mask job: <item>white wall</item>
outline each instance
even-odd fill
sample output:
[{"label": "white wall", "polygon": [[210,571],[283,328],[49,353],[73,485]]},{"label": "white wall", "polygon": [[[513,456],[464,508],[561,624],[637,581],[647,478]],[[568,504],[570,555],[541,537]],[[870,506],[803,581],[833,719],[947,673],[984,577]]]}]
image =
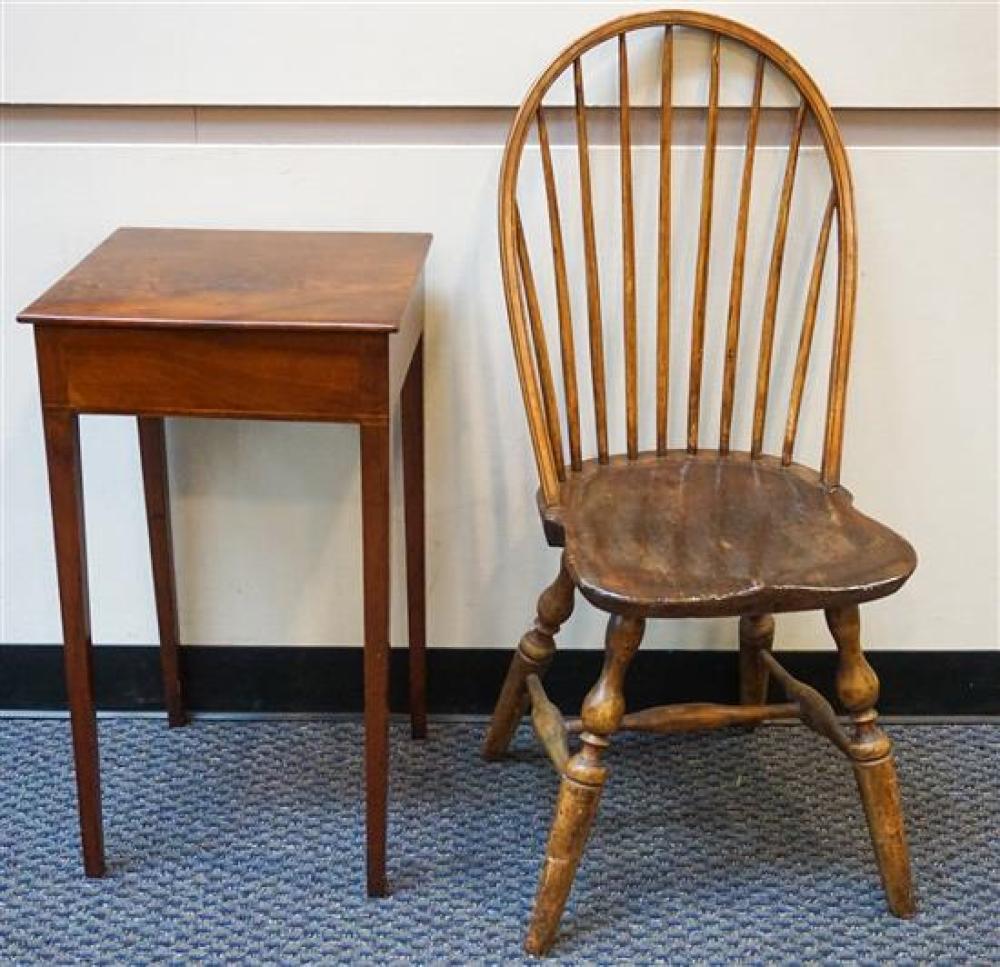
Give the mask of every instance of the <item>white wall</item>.
[{"label": "white wall", "polygon": [[[558,558],[544,544],[534,509],[535,477],[512,366],[498,276],[495,221],[497,169],[511,107],[545,59],[588,25],[640,4],[426,4],[392,5],[21,3],[3,7],[3,185],[0,642],[58,641],[59,627],[32,342],[13,315],[117,225],[409,229],[435,233],[427,281],[427,343],[430,642],[435,645],[505,646],[516,640]],[[860,507],[908,535],[921,555],[919,572],[898,596],[866,608],[869,645],[896,648],[997,648],[997,282],[996,9],[976,4],[767,4],[702,5],[759,26],[799,55],[838,108],[854,167],[862,243],[862,268],[844,476]],[[354,643],[361,637],[357,432],[347,427],[171,420],[169,431],[183,637],[198,643]],[[83,423],[95,640],[149,643],[155,634],[133,425],[125,419],[89,417]],[[651,644],[730,646],[734,632],[726,621],[658,625]],[[827,646],[821,622],[799,616],[782,619],[778,634],[788,647]],[[564,636],[565,646],[599,645],[601,618],[582,604]],[[740,161],[735,138],[720,154],[720,185]],[[405,622],[396,608],[394,640],[403,641]]]}]

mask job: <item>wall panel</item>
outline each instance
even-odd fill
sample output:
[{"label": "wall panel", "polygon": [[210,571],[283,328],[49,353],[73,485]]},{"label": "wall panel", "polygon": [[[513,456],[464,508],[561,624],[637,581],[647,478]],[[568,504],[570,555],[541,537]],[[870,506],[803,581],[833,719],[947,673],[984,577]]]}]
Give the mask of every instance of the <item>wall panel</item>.
[{"label": "wall panel", "polygon": [[[30,333],[13,322],[14,312],[119,224],[227,227],[430,230],[435,235],[427,281],[430,642],[436,645],[502,646],[515,641],[558,560],[543,544],[533,507],[534,473],[513,372],[497,268],[495,213],[499,147],[488,145],[329,146],[50,144],[10,144],[4,152],[4,236],[2,492],[2,641],[47,642],[60,635]],[[868,640],[874,647],[997,647],[997,450],[996,151],[988,149],[901,147],[853,149],[862,236],[862,274],[844,478],[863,508],[903,531],[921,551],[921,568],[901,595],[868,608]],[[347,643],[360,639],[358,487],[355,432],[349,428],[205,422],[172,422],[170,431],[183,636],[190,642]],[[88,418],[84,428],[96,640],[149,642],[154,631],[133,428],[124,419]],[[657,625],[649,639],[657,644],[731,646],[735,631],[729,621]],[[779,622],[783,644],[805,647],[827,642],[820,621],[790,617]],[[582,606],[567,629],[566,646],[593,647],[601,642],[600,616]],[[403,617],[397,607],[394,638],[403,641]]]},{"label": "wall panel", "polygon": [[[391,3],[31,2],[5,3],[1,102],[27,104],[426,105],[508,106],[518,104],[524,90],[554,53],[583,31],[611,17],[661,4],[633,0],[611,3]],[[994,4],[961,2],[751,3],[676,3],[737,18],[776,38],[806,64],[835,107],[997,107],[997,8]],[[679,83],[678,101],[704,103],[703,86]],[[637,89],[637,105],[655,84]]]}]

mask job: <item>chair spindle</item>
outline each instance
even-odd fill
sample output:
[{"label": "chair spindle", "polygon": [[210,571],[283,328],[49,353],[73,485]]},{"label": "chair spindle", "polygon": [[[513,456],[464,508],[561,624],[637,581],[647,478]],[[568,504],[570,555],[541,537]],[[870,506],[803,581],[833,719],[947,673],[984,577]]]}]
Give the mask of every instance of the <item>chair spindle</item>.
[{"label": "chair spindle", "polygon": [[667,429],[670,353],[670,292],[671,192],[672,100],[673,48],[673,30],[670,24],[664,28],[661,68],[661,106],[660,129],[658,249],[657,306],[657,354],[656,385],[657,399],[656,422],[657,453],[663,455],[668,449]]},{"label": "chair spindle", "polygon": [[564,460],[558,407],[539,301],[519,208],[515,208],[518,260],[521,277],[521,290],[531,331],[531,340],[533,344],[536,372],[540,385],[547,429],[556,463],[556,469],[559,480],[565,480]]},{"label": "chair spindle", "polygon": [[786,466],[791,463],[816,321],[819,299],[836,201],[835,192],[831,191],[821,226],[810,279],[796,359],[782,452],[782,464]]},{"label": "chair spindle", "polygon": [[576,471],[582,470],[582,457],[578,393],[574,341],[565,253],[561,228],[557,191],[553,167],[548,132],[542,109],[539,105],[536,118],[547,203],[556,291],[561,355],[571,467]]},{"label": "chair spindle", "polygon": [[752,100],[748,120],[745,151],[736,228],[729,299],[721,405],[719,454],[727,454],[729,450],[735,392],[736,368],[738,353],[750,202],[766,58],[761,54],[757,57]]},{"label": "chair spindle", "polygon": [[788,225],[791,200],[802,133],[806,115],[806,103],[801,101],[798,109],[790,142],[782,186],[769,270],[761,330],[751,448],[751,457],[759,457],[762,453],[775,330],[775,324],[782,266]]},{"label": "chair spindle", "polygon": [[712,42],[709,94],[702,176],[701,209],[691,332],[687,448],[693,454],[698,448],[699,420],[704,352],[705,318],[708,281],[718,113],[720,38],[716,33]]},{"label": "chair spindle", "polygon": [[638,367],[634,221],[632,176],[630,108],[627,41],[622,33],[618,38],[621,199],[623,264],[623,306],[626,400],[627,451],[629,460],[638,457]]},{"label": "chair spindle", "polygon": [[598,263],[593,209],[585,94],[581,59],[577,58],[573,63],[573,70],[579,171],[589,330],[589,341],[598,459],[600,463],[607,463],[609,458],[607,427],[607,411],[602,319]]}]

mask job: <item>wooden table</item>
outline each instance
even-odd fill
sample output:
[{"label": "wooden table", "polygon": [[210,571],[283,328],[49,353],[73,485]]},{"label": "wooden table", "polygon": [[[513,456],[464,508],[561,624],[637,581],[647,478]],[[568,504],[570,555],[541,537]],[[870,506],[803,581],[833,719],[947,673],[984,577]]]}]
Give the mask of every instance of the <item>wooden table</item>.
[{"label": "wooden table", "polygon": [[168,718],[172,726],[185,722],[178,650],[179,641],[172,559],[163,417],[178,416],[347,422],[359,424],[363,515],[364,677],[367,849],[367,886],[370,896],[387,894],[386,862],[390,584],[390,440],[396,400],[402,426],[410,664],[410,710],[414,737],[426,734],[422,341],[423,267],[430,242],[429,235],[144,229],[127,227],[116,232],[17,318],[34,326],[49,476],[85,873],[100,877],[105,871],[96,719],[93,698],[79,431],[80,413],[137,415]]}]

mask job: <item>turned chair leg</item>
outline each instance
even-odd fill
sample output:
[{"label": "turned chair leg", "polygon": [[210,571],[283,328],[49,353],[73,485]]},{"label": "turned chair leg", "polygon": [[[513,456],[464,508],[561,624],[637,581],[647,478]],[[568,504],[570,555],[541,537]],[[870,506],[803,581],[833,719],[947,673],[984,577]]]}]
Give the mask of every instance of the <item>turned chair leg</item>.
[{"label": "turned chair leg", "polygon": [[774,636],[774,619],[770,614],[741,616],[739,624],[739,671],[740,681],[739,696],[741,705],[763,705],[767,700],[769,674],[767,667],[761,659],[760,651],[772,649]]},{"label": "turned chair leg", "polygon": [[839,659],[836,681],[838,697],[850,715],[853,728],[848,750],[853,766],[889,908],[897,917],[911,917],[916,908],[899,788],[890,740],[878,726],[874,708],[879,692],[878,678],[861,651],[859,614],[857,605],[826,611],[827,623],[838,647]]},{"label": "turned chair leg", "polygon": [[534,908],[524,946],[528,954],[543,955],[553,943],[596,812],[607,771],[601,760],[611,735],[618,729],[625,712],[623,688],[625,674],[642,640],[645,622],[641,619],[612,616],[608,624],[604,664],[600,678],[584,700],[582,714],[581,750],[565,764]]},{"label": "turned chair leg", "polygon": [[574,586],[562,562],[559,573],[553,583],[543,591],[538,601],[536,618],[533,625],[521,639],[513,656],[493,713],[482,751],[483,757],[488,760],[496,759],[504,754],[527,707],[526,681],[529,675],[543,676],[552,659],[555,649],[554,636],[571,614],[574,606]]}]

